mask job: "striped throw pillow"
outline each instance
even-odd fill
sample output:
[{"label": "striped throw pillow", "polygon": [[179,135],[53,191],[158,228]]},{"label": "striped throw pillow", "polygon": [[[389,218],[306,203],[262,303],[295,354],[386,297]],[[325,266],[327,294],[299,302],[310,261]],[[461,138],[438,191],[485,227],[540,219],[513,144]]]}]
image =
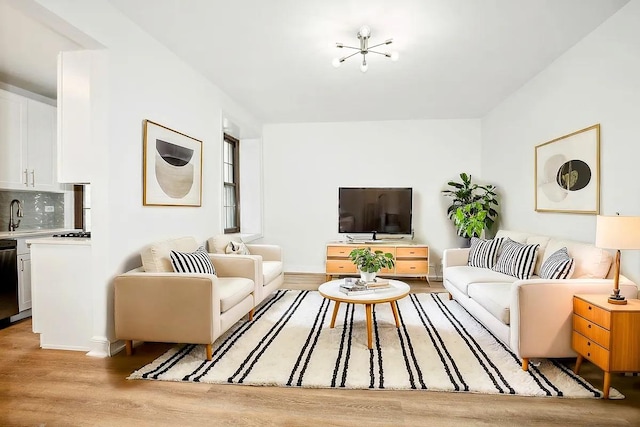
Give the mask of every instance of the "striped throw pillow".
[{"label": "striped throw pillow", "polygon": [[574,260],[569,256],[567,247],[563,247],[552,254],[543,262],[540,272],[540,278],[545,279],[567,279],[571,277],[574,267]]},{"label": "striped throw pillow", "polygon": [[519,243],[514,241],[507,237],[502,245],[501,252],[495,265],[492,269],[495,271],[510,275],[520,279],[530,279],[537,259],[539,244],[534,244],[528,245]]},{"label": "striped throw pillow", "polygon": [[189,253],[174,251],[170,251],[170,259],[175,272],[184,273],[197,273],[216,274],[215,269],[207,252],[203,246],[200,246],[195,252]]},{"label": "striped throw pillow", "polygon": [[502,243],[502,238],[488,240],[472,237],[468,260],[468,264],[469,266],[485,268],[492,268],[495,262],[497,253]]}]

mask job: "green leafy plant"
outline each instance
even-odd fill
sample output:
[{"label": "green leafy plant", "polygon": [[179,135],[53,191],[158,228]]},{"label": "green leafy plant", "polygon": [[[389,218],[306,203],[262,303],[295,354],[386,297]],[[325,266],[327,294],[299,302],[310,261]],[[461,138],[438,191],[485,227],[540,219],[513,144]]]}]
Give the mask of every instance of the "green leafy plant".
[{"label": "green leafy plant", "polygon": [[498,215],[496,208],[498,207],[496,188],[494,185],[480,185],[472,183],[472,176],[465,173],[460,173],[461,182],[450,181],[448,184],[450,188],[441,192],[445,195],[453,200],[447,210],[447,215],[455,224],[458,235],[464,237],[470,237],[474,236],[479,237],[484,229],[491,230]]},{"label": "green leafy plant", "polygon": [[379,271],[383,268],[391,268],[396,264],[392,253],[384,253],[379,250],[372,251],[371,248],[356,248],[350,252],[349,257],[354,264],[362,271],[368,273],[374,273]]}]

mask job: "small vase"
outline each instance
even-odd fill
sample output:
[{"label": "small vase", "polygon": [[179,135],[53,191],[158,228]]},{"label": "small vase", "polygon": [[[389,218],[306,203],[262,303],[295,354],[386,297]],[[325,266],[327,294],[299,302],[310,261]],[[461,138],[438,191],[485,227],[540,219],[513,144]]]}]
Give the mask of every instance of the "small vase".
[{"label": "small vase", "polygon": [[372,282],[375,280],[377,272],[365,272],[361,270],[360,271],[360,279],[366,282]]}]

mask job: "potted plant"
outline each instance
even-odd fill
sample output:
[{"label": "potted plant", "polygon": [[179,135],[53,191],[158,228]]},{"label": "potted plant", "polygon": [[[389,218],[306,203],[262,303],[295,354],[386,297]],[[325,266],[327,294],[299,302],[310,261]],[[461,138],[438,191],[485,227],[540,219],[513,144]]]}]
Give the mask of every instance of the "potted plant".
[{"label": "potted plant", "polygon": [[457,234],[462,237],[469,239],[474,236],[479,237],[484,229],[491,230],[499,213],[495,210],[498,206],[496,187],[492,185],[480,185],[472,183],[472,176],[465,173],[460,173],[461,182],[449,181],[448,185],[452,188],[441,191],[444,195],[449,197],[453,200],[447,210],[448,217],[453,221],[456,227]]},{"label": "potted plant", "polygon": [[368,246],[364,248],[357,248],[352,250],[349,255],[350,260],[357,266],[360,272],[361,279],[366,282],[370,282],[374,280],[378,271],[379,271],[383,268],[391,268],[396,264],[392,253],[384,253],[379,250],[372,251]]}]

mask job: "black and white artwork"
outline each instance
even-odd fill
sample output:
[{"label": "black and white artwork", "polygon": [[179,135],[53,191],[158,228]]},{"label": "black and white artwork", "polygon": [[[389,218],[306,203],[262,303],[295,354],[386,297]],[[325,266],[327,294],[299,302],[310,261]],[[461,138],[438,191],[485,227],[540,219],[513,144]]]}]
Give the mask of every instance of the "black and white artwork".
[{"label": "black and white artwork", "polygon": [[144,125],[144,163],[143,202],[145,206],[151,205],[166,206],[201,206],[202,164],[202,141],[198,140],[146,119]]},{"label": "black and white artwork", "polygon": [[599,149],[600,125],[596,124],[587,128],[566,135],[535,147],[535,210],[541,212],[560,212],[594,214],[599,214]]}]

